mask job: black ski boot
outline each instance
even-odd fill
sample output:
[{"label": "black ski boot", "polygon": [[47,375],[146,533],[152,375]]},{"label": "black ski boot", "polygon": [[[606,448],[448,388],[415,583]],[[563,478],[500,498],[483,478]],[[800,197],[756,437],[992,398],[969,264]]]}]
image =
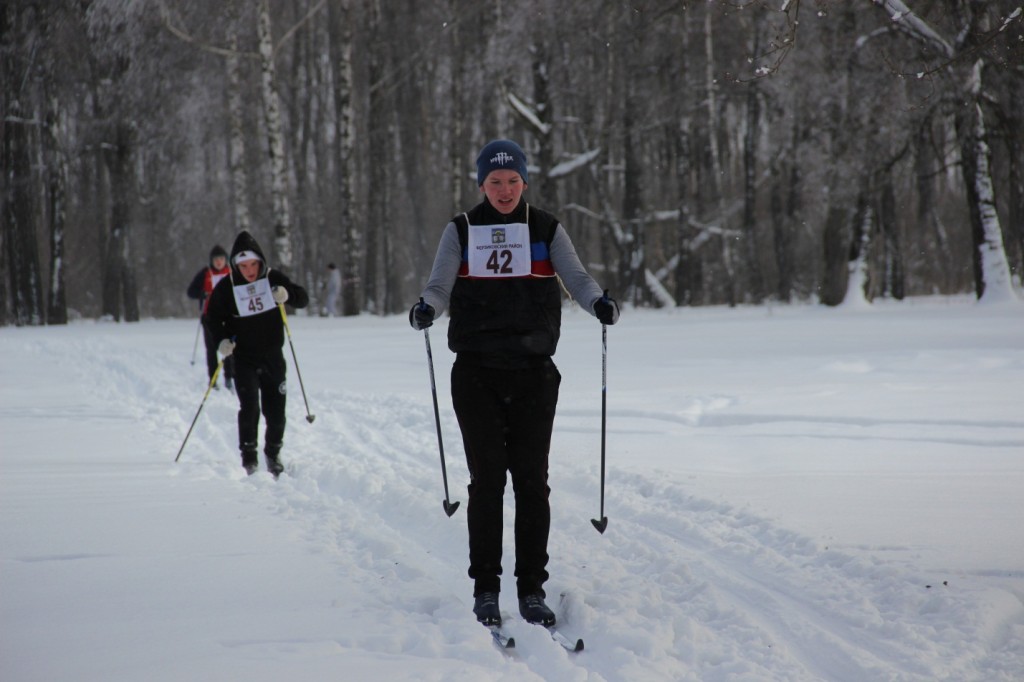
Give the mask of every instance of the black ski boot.
[{"label": "black ski boot", "polygon": [[487,626],[501,626],[501,617],[499,607],[499,592],[486,592],[476,596],[473,610],[479,622]]},{"label": "black ski boot", "polygon": [[244,443],[240,448],[241,452],[242,464],[248,476],[251,475],[257,471],[258,467],[257,447],[255,443]]},{"label": "black ski boot", "polygon": [[521,616],[529,623],[538,624],[548,627],[553,627],[556,623],[556,619],[555,615],[549,607],[545,604],[543,593],[533,593],[519,598],[519,607]]},{"label": "black ski boot", "polygon": [[279,458],[279,454],[283,444],[277,444],[267,444],[264,451],[268,470],[276,479],[284,471],[284,467]]}]

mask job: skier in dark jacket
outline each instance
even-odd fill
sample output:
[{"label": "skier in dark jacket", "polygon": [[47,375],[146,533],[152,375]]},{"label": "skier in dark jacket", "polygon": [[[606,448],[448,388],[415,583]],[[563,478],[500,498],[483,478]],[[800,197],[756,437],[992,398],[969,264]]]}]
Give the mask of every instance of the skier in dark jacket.
[{"label": "skier in dark jacket", "polygon": [[284,469],[279,459],[285,429],[286,381],[286,364],[282,349],[285,337],[284,320],[278,308],[286,302],[296,308],[304,308],[308,303],[308,294],[304,288],[294,283],[283,273],[269,268],[262,250],[256,240],[244,230],[237,237],[231,251],[229,276],[220,281],[211,294],[207,315],[212,333],[223,356],[235,358],[235,383],[240,405],[238,416],[239,445],[243,468],[251,475],[258,467],[258,427],[261,407],[266,426],[264,451],[267,468],[276,478]]},{"label": "skier in dark jacket", "polygon": [[[217,343],[213,337],[207,324],[206,313],[210,295],[218,282],[229,274],[228,260],[228,253],[219,245],[215,245],[211,250],[209,256],[209,264],[197,272],[186,291],[188,297],[199,301],[200,321],[203,331],[208,373],[208,379],[212,380],[215,371],[218,364],[217,353]],[[226,387],[231,390],[234,376],[233,363],[230,357],[225,359],[223,369]]]},{"label": "skier in dark jacket", "polygon": [[445,228],[422,299],[409,313],[411,327],[424,330],[447,308],[449,313],[448,346],[456,355],[451,377],[452,401],[461,428],[470,476],[467,510],[470,558],[469,576],[474,580],[474,611],[479,621],[488,625],[501,624],[499,605],[503,520],[503,498],[507,474],[511,475],[515,499],[515,572],[520,613],[526,621],[552,626],[557,618],[544,601],[550,515],[548,477],[548,455],[561,375],[552,360],[560,334],[561,296],[557,274],[575,300],[604,324],[615,324],[620,313],[614,300],[607,297],[582,265],[564,228],[555,217],[526,203],[522,196],[528,179],[525,153],[515,142],[499,139],[484,146],[477,159],[477,180],[485,199],[473,209],[452,219]]}]

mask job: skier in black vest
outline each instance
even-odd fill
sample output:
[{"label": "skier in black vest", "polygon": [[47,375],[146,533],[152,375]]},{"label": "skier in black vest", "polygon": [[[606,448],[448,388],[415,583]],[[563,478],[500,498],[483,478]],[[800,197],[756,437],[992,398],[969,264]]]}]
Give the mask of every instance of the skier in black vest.
[{"label": "skier in black vest", "polygon": [[444,230],[421,302],[413,306],[408,317],[414,330],[426,329],[446,308],[449,313],[448,346],[456,355],[451,377],[453,406],[460,425],[471,479],[468,487],[469,575],[474,581],[474,614],[485,625],[500,625],[499,602],[503,527],[502,508],[507,473],[511,475],[515,498],[515,572],[520,615],[527,621],[552,627],[557,617],[545,603],[550,519],[547,461],[561,375],[552,360],[560,334],[561,295],[557,274],[575,301],[605,324],[614,324],[620,315],[617,303],[606,295],[581,264],[567,232],[553,215],[528,204],[522,196],[529,180],[525,153],[514,141],[496,140],[487,144],[477,156],[477,180],[484,198],[475,208],[452,219]]},{"label": "skier in black vest", "polygon": [[285,338],[284,319],[277,307],[287,302],[295,308],[304,308],[309,301],[307,291],[279,271],[270,269],[258,243],[246,230],[237,236],[230,255],[231,272],[212,291],[207,312],[207,320],[222,356],[234,358],[236,391],[239,399],[238,428],[242,464],[248,474],[253,474],[258,467],[258,426],[261,409],[265,422],[265,455],[267,469],[276,477],[285,469],[279,459],[285,428],[286,382],[286,364],[282,349]]}]

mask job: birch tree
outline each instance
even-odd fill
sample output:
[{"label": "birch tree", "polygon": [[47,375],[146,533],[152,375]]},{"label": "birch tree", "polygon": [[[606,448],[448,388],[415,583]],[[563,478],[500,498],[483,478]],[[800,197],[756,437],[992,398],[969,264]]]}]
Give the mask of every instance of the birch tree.
[{"label": "birch tree", "polygon": [[49,284],[47,296],[47,324],[66,324],[68,320],[65,281],[65,232],[67,224],[67,187],[68,165],[64,149],[63,112],[57,95],[51,94],[49,98],[45,130],[46,164],[50,231],[50,265]]},{"label": "birch tree", "polygon": [[866,192],[862,190],[858,198],[856,215],[853,222],[855,227],[853,237],[850,244],[850,251],[848,259],[848,285],[842,302],[843,306],[864,307],[868,304],[868,293],[870,286],[870,275],[868,265],[868,257],[875,225],[875,214]]},{"label": "birch tree", "polygon": [[332,87],[335,122],[335,148],[337,175],[336,181],[338,206],[337,227],[341,235],[342,251],[342,316],[356,315],[361,311],[362,291],[360,272],[363,259],[363,244],[362,235],[356,224],[353,197],[352,178],[355,173],[353,86],[353,28],[355,17],[351,0],[334,0],[328,3],[328,14],[330,26],[329,47],[334,82]]},{"label": "birch tree", "polygon": [[[380,49],[371,51],[368,61],[369,90],[367,107],[367,141],[370,157],[374,160],[369,166],[367,193],[367,223],[364,227],[365,245],[363,276],[365,299],[363,305],[371,312],[381,315],[385,304],[381,271],[384,260],[384,242],[383,229],[387,222],[388,204],[387,200],[388,186],[385,162],[388,154],[387,140],[389,123],[383,95],[386,66],[384,53]],[[383,16],[379,0],[370,0],[369,17],[369,34],[373,43],[380,44],[384,38]]]},{"label": "birch tree", "polygon": [[289,271],[293,265],[292,228],[289,208],[287,166],[285,155],[285,141],[278,90],[271,16],[269,0],[260,0],[257,13],[262,96],[267,138],[267,149],[271,178],[271,189],[274,218],[274,260],[277,267]]},{"label": "birch tree", "polygon": [[950,78],[965,103],[957,112],[957,130],[960,140],[961,160],[972,230],[976,294],[979,299],[1000,300],[1015,298],[1003,241],[1001,224],[995,205],[994,184],[990,169],[990,146],[983,104],[986,92],[984,79],[985,61],[981,56],[965,67],[968,56],[977,46],[977,36],[987,30],[988,12],[984,4],[968,0],[947,0],[951,16],[959,20],[953,39],[947,39],[914,12],[901,0],[873,0],[876,6],[883,10],[894,28],[943,60],[938,69],[944,77]]},{"label": "birch tree", "polygon": [[238,45],[238,0],[229,0],[227,7],[228,15],[227,52],[224,57],[227,80],[227,88],[229,131],[229,163],[233,201],[234,228],[236,232],[251,230],[251,220],[249,206],[249,190],[246,163],[246,146],[244,130],[244,105],[241,58]]}]

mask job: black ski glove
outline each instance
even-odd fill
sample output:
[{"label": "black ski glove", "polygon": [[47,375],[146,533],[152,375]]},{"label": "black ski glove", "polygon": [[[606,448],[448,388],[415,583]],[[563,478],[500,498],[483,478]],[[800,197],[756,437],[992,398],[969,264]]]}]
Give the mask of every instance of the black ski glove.
[{"label": "black ski glove", "polygon": [[432,326],[435,315],[435,309],[421,298],[419,303],[415,304],[411,309],[409,315],[409,322],[413,329],[418,330],[426,329]]},{"label": "black ski glove", "polygon": [[594,302],[593,309],[596,316],[601,323],[607,325],[613,325],[619,320],[619,308],[615,300],[609,297],[606,290],[603,297]]}]

